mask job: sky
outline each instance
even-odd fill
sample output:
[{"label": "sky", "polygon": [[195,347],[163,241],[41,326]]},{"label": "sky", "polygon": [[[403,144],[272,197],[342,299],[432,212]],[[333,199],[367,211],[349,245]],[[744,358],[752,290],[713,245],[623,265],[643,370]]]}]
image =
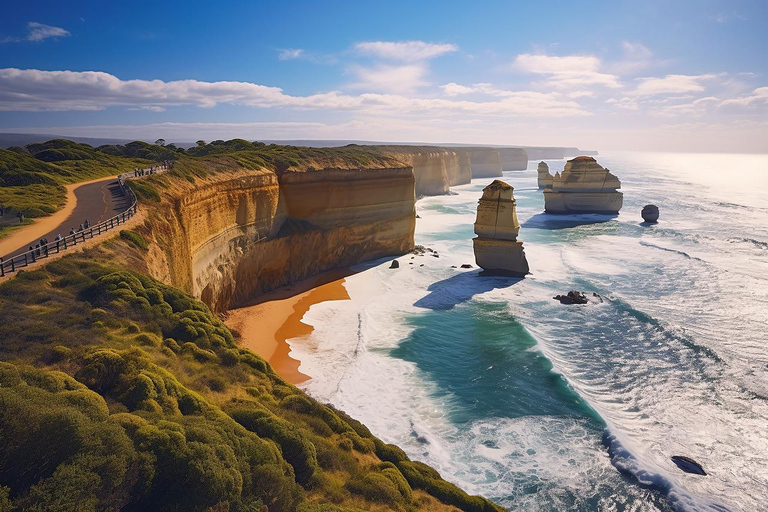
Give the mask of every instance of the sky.
[{"label": "sky", "polygon": [[500,1],[335,1],[165,2],[29,1],[7,4],[0,19],[0,132],[47,133],[75,136],[177,141],[224,139],[340,139],[442,143],[578,146],[583,149],[722,152],[768,152],[768,0]]}]

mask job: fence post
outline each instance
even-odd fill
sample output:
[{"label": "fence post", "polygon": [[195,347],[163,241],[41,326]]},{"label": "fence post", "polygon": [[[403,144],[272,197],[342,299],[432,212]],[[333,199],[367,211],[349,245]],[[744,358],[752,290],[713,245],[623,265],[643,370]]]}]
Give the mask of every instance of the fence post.
[{"label": "fence post", "polygon": [[4,258],[0,257],[0,277],[4,277],[5,276],[4,263],[3,259]]},{"label": "fence post", "polygon": [[28,253],[24,253],[25,265],[26,266],[28,265],[27,254]]},{"label": "fence post", "polygon": [[15,262],[13,257],[11,260],[11,272],[15,272]]}]

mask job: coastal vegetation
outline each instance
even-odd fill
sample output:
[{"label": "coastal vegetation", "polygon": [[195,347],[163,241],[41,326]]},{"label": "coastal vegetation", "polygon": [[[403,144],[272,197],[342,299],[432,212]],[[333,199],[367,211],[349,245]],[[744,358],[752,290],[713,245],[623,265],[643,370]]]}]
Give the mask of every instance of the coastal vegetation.
[{"label": "coastal vegetation", "polygon": [[[132,185],[147,212],[147,222],[82,252],[63,257],[36,271],[20,272],[0,288],[0,510],[198,510],[334,512],[372,510],[497,511],[501,509],[484,498],[468,495],[424,464],[410,460],[402,450],[375,437],[365,426],[330,405],[321,404],[279,377],[264,359],[238,345],[237,338],[203,302],[180,290],[135,270],[145,268],[136,262],[152,254],[151,230],[159,214],[153,208],[171,188],[212,177],[212,173],[264,169],[283,173],[329,168],[355,169],[397,164],[388,158],[358,147],[312,150],[237,141],[199,145],[200,154],[178,154],[177,163],[168,173],[151,176]],[[22,152],[7,151],[40,167],[36,174],[52,178],[54,164]],[[135,163],[125,146],[110,147],[105,157]],[[101,150],[67,146],[73,156]]]},{"label": "coastal vegetation", "polygon": [[52,214],[64,205],[66,192],[64,185],[110,176],[129,171],[137,167],[146,167],[152,164],[150,152],[132,155],[116,155],[88,145],[61,139],[55,139],[42,143],[30,144],[24,147],[13,147],[6,150],[0,148],[0,205],[12,212],[22,212],[28,218],[40,217]]}]

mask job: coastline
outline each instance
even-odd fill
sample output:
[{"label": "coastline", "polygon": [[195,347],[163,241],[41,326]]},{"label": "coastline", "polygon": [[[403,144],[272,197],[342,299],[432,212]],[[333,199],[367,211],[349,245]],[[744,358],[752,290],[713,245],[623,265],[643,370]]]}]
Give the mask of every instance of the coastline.
[{"label": "coastline", "polygon": [[308,335],[313,331],[313,327],[300,321],[312,305],[332,300],[349,300],[349,296],[344,286],[345,278],[355,273],[348,269],[335,269],[264,294],[243,306],[228,311],[225,323],[228,327],[239,334],[238,342],[242,347],[250,349],[269,362],[278,375],[288,382],[295,385],[307,381],[310,377],[298,371],[302,362],[290,356],[291,349],[287,340]]}]

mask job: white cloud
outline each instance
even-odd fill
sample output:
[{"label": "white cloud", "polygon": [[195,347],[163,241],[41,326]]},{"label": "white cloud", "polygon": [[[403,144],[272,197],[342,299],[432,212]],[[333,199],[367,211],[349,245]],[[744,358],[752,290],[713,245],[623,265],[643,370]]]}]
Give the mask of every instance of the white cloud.
[{"label": "white cloud", "polygon": [[455,96],[464,94],[468,94],[474,92],[474,89],[471,87],[463,86],[459,84],[451,82],[440,86],[443,90],[446,96]]},{"label": "white cloud", "polygon": [[30,41],[42,41],[51,38],[57,38],[71,36],[70,32],[62,28],[43,24],[36,22],[29,22],[27,26],[29,32],[27,38]]},{"label": "white cloud", "polygon": [[302,57],[304,53],[304,49],[280,49],[278,55],[278,60],[289,60],[296,59]]},{"label": "white cloud", "polygon": [[[118,106],[139,108],[148,106],[153,108],[186,105],[208,108],[224,103],[243,105],[258,108],[286,108],[310,110],[347,111],[365,112],[380,115],[438,113],[442,115],[466,114],[488,116],[533,117],[557,117],[590,115],[579,104],[562,98],[559,93],[544,93],[529,91],[509,91],[486,89],[503,98],[486,101],[459,101],[437,98],[416,98],[398,94],[385,94],[370,92],[353,95],[333,91],[303,96],[291,96],[281,89],[247,82],[182,80],[166,82],[159,80],[122,80],[110,74],[101,72],[48,71],[8,68],[0,70],[0,111],[97,110]],[[371,81],[377,77],[376,72],[364,76]],[[413,71],[400,76],[415,76]]]},{"label": "white cloud", "polygon": [[568,93],[567,96],[574,99],[586,97],[593,98],[595,97],[595,95],[592,91],[582,90],[577,90]]},{"label": "white cloud", "polygon": [[0,43],[14,43],[26,41],[39,42],[49,39],[53,39],[71,36],[70,32],[62,28],[43,24],[36,22],[29,22],[27,25],[28,32],[26,37],[5,37],[0,39]]},{"label": "white cloud", "polygon": [[662,78],[656,77],[642,78],[636,89],[630,93],[638,96],[664,94],[673,94],[697,92],[705,91],[705,87],[699,82],[714,78],[718,75],[711,74],[691,76],[693,75],[685,75],[671,74]]},{"label": "white cloud", "polygon": [[354,47],[356,51],[362,54],[384,59],[410,62],[426,60],[459,50],[457,45],[451,44],[437,44],[420,41],[391,42],[389,41],[370,41],[356,43]]},{"label": "white cloud", "polygon": [[398,93],[406,93],[414,91],[418,87],[429,85],[425,78],[428,70],[420,63],[400,66],[382,65],[371,67],[356,66],[349,69],[357,76],[358,81],[349,87],[377,92]]},{"label": "white cloud", "polygon": [[618,98],[611,98],[605,101],[606,103],[612,105],[616,108],[623,110],[630,111],[638,111],[640,107],[636,99],[631,98],[627,97]]},{"label": "white cloud", "polygon": [[596,57],[589,55],[552,56],[544,54],[520,54],[515,58],[514,67],[518,70],[529,73],[549,75],[547,83],[557,88],[568,88],[582,86],[597,85],[612,88],[619,88],[618,76],[600,72],[601,61]]},{"label": "white cloud", "polygon": [[737,106],[744,107],[756,104],[763,104],[768,103],[768,87],[761,87],[754,90],[751,94],[737,98],[729,99],[725,100],[719,104],[719,107],[730,106]]}]

